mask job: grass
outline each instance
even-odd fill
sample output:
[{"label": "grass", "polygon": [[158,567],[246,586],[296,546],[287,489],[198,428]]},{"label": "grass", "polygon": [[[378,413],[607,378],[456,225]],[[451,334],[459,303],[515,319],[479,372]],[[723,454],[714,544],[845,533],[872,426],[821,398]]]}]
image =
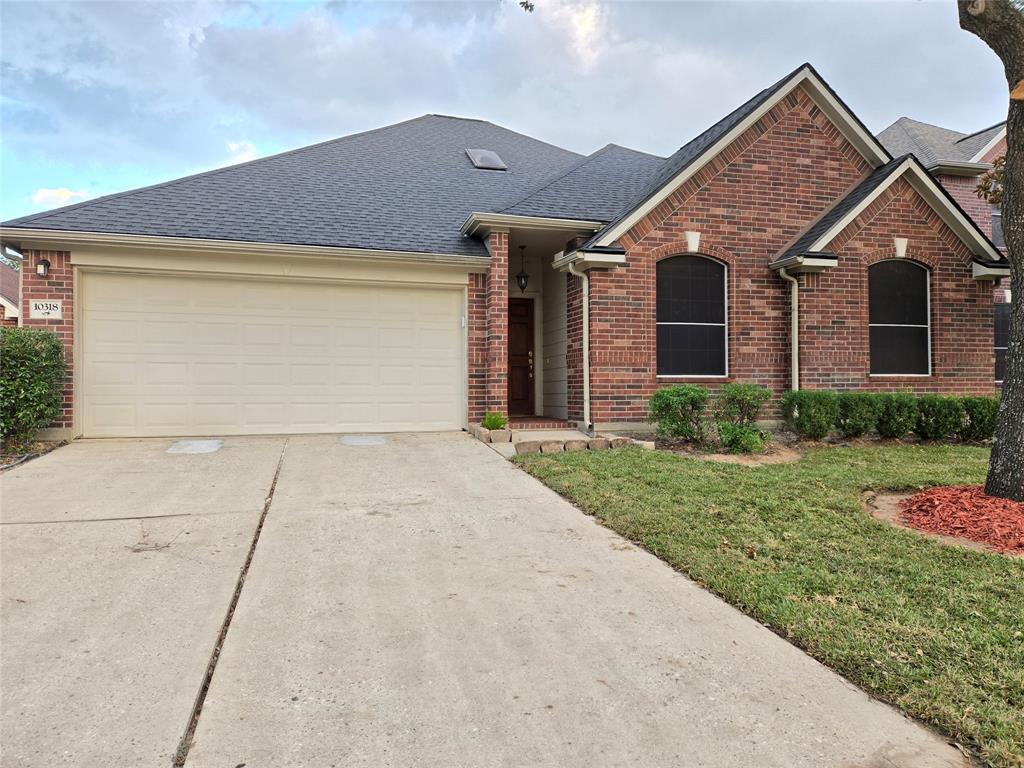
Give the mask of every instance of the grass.
[{"label": "grass", "polygon": [[642,546],[775,631],[866,690],[940,730],[994,767],[1024,766],[1024,561],[950,546],[883,524],[861,510],[861,492],[870,489],[910,490],[935,485],[983,482],[988,449],[966,446],[899,446],[813,449],[798,463],[750,468],[637,449],[517,456],[526,470],[615,531]]}]

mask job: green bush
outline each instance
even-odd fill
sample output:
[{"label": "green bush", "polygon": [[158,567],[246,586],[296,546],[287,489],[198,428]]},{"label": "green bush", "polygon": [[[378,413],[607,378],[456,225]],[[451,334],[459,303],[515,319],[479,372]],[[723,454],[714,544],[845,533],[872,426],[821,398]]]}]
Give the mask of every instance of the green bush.
[{"label": "green bush", "polygon": [[758,453],[764,450],[766,442],[766,436],[755,427],[748,424],[739,424],[728,422],[719,422],[717,425],[720,438],[726,451],[730,453]]},{"label": "green bush", "polygon": [[822,390],[798,390],[785,393],[782,402],[783,415],[789,427],[799,436],[806,439],[821,439],[828,435],[840,417],[839,399],[836,393]]},{"label": "green bush", "polygon": [[24,328],[0,328],[0,438],[7,448],[17,449],[32,438],[35,432],[53,421],[60,414],[63,400],[63,384],[66,370],[62,340],[49,330]]},{"label": "green bush", "polygon": [[719,390],[714,415],[716,422],[744,425],[751,425],[755,422],[760,409],[771,398],[771,391],[765,387],[756,384],[734,383],[723,384]]},{"label": "green bush", "polygon": [[649,401],[649,421],[657,426],[657,433],[662,436],[703,443],[705,439],[705,432],[702,418],[709,396],[708,390],[702,387],[686,384],[665,387],[654,392]]},{"label": "green bush", "polygon": [[999,405],[999,398],[987,397],[969,397],[961,398],[965,413],[965,417],[959,433],[962,440],[973,441],[988,439],[994,436]]},{"label": "green bush", "polygon": [[934,395],[923,395],[918,400],[918,414],[914,429],[915,433],[923,440],[945,440],[958,434],[963,427],[965,416],[964,406],[959,398]]},{"label": "green bush", "polygon": [[488,411],[490,412],[486,412],[481,422],[481,426],[489,430],[499,430],[504,428],[508,423],[507,417],[500,413]]},{"label": "green bush", "polygon": [[875,429],[881,409],[881,403],[877,395],[867,392],[843,392],[838,395],[838,417],[835,424],[843,436],[849,438],[859,437]]},{"label": "green bush", "polygon": [[876,428],[882,438],[896,439],[902,438],[913,429],[917,421],[918,407],[917,401],[912,395],[905,393],[884,393],[877,396],[880,406],[879,416]]}]

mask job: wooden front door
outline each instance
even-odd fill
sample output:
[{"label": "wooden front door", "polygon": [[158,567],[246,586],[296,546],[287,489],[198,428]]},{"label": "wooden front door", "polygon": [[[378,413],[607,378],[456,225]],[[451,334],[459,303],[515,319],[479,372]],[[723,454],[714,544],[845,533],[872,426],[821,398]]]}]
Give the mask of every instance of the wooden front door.
[{"label": "wooden front door", "polygon": [[509,300],[508,346],[508,407],[510,416],[534,415],[534,305],[532,299],[514,298]]}]

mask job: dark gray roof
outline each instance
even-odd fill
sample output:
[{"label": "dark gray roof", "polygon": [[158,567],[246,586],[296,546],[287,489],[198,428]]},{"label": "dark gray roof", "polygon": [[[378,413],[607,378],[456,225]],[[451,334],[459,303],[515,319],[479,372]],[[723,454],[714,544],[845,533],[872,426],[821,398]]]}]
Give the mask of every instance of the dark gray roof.
[{"label": "dark gray roof", "polygon": [[814,243],[888,179],[906,159],[905,155],[894,159],[876,169],[814,223],[790,246],[775,261],[781,261],[787,258],[806,254]]},{"label": "dark gray roof", "polygon": [[610,144],[570,167],[564,172],[544,182],[521,199],[503,208],[498,212],[517,215],[604,221],[610,221],[643,188],[652,174],[665,162],[665,158]]},{"label": "dark gray roof", "polygon": [[[486,256],[482,242],[461,236],[460,227],[471,211],[494,210],[576,164],[582,156],[484,121],[428,114],[409,121],[138,190],[121,193],[4,222],[3,227],[99,232]],[[465,151],[470,147],[495,150],[509,167],[507,171],[476,170]]]},{"label": "dark gray roof", "polygon": [[892,155],[914,154],[928,169],[946,162],[967,163],[1000,132],[1006,123],[999,123],[976,133],[968,134],[918,121],[906,117],[902,117],[880,133],[877,138]]}]

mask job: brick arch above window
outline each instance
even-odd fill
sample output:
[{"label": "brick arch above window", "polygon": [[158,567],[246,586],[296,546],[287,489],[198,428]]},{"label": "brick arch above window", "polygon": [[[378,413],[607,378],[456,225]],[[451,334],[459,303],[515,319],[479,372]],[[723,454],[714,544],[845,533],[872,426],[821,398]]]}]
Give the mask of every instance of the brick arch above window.
[{"label": "brick arch above window", "polygon": [[665,243],[650,251],[647,256],[654,262],[677,256],[694,255],[708,257],[722,262],[731,267],[735,264],[736,258],[731,252],[713,243],[705,243],[702,238],[698,251],[691,251],[685,238]]},{"label": "brick arch above window", "polygon": [[936,269],[940,264],[941,258],[931,253],[920,251],[908,245],[905,257],[898,257],[895,246],[877,250],[867,254],[861,258],[862,265],[866,268],[883,261],[909,261],[931,270]]}]

